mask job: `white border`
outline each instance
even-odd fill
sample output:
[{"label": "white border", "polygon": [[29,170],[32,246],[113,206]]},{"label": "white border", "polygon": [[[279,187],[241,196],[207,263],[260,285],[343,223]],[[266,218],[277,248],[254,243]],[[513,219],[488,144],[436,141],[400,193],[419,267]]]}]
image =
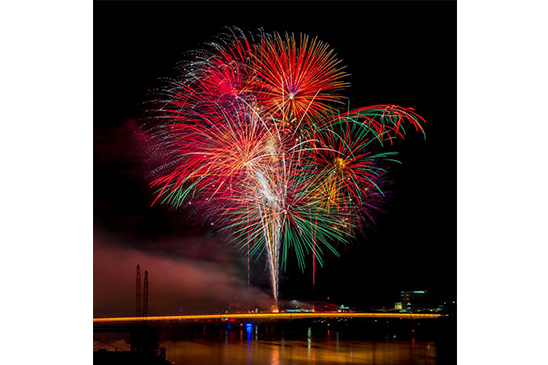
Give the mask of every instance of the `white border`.
[{"label": "white border", "polygon": [[31,364],[92,364],[92,239],[92,160],[93,130],[92,107],[93,95],[92,2],[64,1],[3,2],[0,12],[1,56],[1,152],[2,230],[0,264],[1,291],[0,304],[3,345],[0,354],[0,364],[26,363]]},{"label": "white border", "polygon": [[546,225],[548,216],[546,212],[548,181],[547,145],[548,117],[544,110],[548,102],[548,30],[546,18],[548,10],[545,2],[537,1],[458,1],[458,300],[458,364],[546,364],[546,319],[544,312],[547,301]]}]

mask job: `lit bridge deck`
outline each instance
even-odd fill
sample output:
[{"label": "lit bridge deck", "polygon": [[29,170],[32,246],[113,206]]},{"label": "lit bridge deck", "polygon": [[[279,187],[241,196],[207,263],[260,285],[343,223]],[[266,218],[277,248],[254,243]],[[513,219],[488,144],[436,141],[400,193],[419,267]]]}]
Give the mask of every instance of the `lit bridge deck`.
[{"label": "lit bridge deck", "polygon": [[[302,313],[260,313],[238,314],[216,314],[194,315],[164,316],[152,316],[146,317],[147,321],[174,321],[178,320],[195,321],[223,320],[238,319],[260,319],[273,320],[282,319],[287,320],[311,318],[361,318],[402,319],[434,319],[444,316],[440,314],[420,313],[369,313],[357,312],[353,313],[345,312],[335,312],[331,313],[321,312],[306,312]],[[137,317],[111,317],[109,318],[93,318],[93,322],[133,322],[143,320],[143,318]]]}]

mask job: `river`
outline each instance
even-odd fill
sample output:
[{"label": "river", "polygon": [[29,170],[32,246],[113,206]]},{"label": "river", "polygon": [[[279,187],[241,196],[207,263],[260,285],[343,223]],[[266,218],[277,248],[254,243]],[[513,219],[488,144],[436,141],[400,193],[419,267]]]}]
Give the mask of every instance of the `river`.
[{"label": "river", "polygon": [[241,330],[224,332],[224,336],[215,338],[199,337],[193,339],[160,341],[160,346],[166,348],[166,358],[176,364],[195,365],[201,364],[216,365],[246,365],[321,364],[364,364],[387,365],[437,365],[436,352],[436,346],[434,342],[384,340],[386,341],[372,341],[349,339],[342,339],[338,332],[330,333],[326,336],[316,338],[309,333],[305,338],[295,338],[287,339],[282,336],[267,338],[256,335],[253,325]]}]

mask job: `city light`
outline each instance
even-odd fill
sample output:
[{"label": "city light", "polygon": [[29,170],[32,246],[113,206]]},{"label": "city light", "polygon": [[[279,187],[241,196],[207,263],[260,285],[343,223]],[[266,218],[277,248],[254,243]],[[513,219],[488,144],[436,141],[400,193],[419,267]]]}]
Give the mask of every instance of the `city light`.
[{"label": "city light", "polygon": [[[422,313],[346,313],[342,312],[328,313],[308,312],[306,313],[259,313],[237,314],[184,315],[174,316],[149,316],[146,320],[152,321],[195,320],[193,321],[218,319],[223,320],[246,319],[287,319],[320,318],[390,318],[421,319],[440,318],[442,314]],[[141,321],[143,318],[135,317],[111,317],[109,318],[93,318],[93,322],[126,322]]]}]

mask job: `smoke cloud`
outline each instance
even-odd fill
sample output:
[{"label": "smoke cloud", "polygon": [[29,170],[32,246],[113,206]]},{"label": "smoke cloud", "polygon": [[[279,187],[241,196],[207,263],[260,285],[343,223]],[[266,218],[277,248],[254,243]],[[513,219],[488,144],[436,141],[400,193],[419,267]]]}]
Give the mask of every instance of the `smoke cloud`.
[{"label": "smoke cloud", "polygon": [[[142,282],[144,275],[144,271],[148,269],[149,281],[149,315],[174,315],[184,313],[192,313],[209,312],[226,309],[230,303],[237,303],[241,305],[258,305],[267,307],[270,302],[269,296],[256,288],[248,287],[243,275],[236,270],[234,261],[223,252],[207,250],[216,244],[211,242],[205,243],[187,242],[187,250],[172,256],[160,255],[123,246],[118,243],[108,247],[102,239],[96,236],[94,251],[94,317],[115,316],[133,316],[135,312],[135,299],[136,289],[135,285],[136,265],[140,264]],[[204,246],[199,250],[195,249],[197,244]],[[185,247],[185,242],[181,242],[181,247]],[[205,256],[204,251],[210,254]]]}]

